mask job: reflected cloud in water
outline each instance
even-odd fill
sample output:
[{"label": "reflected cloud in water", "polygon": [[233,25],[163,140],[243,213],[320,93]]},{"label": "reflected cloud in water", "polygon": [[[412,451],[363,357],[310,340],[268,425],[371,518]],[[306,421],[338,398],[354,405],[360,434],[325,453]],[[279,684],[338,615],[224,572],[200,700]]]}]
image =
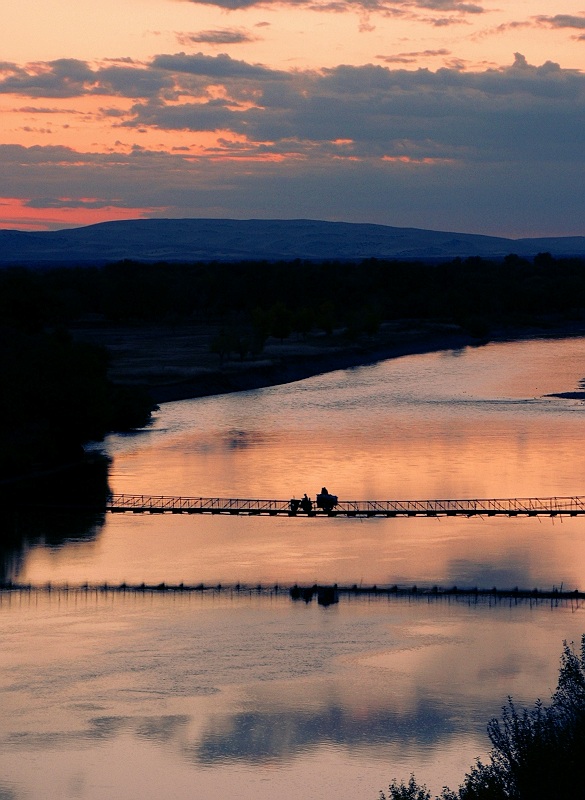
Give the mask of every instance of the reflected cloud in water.
[{"label": "reflected cloud in water", "polygon": [[515,556],[508,554],[504,560],[495,556],[491,562],[484,559],[475,561],[461,558],[452,560],[447,566],[447,575],[446,584],[462,587],[468,587],[489,588],[493,586],[501,590],[517,587],[530,588],[534,581],[530,568],[530,561],[529,554]]},{"label": "reflected cloud in water", "polygon": [[253,763],[276,760],[289,760],[309,750],[327,744],[354,750],[363,750],[398,741],[416,741],[420,745],[434,746],[457,731],[449,722],[449,709],[439,702],[425,701],[406,714],[382,710],[369,712],[365,715],[355,716],[342,706],[334,706],[310,713],[292,709],[287,711],[238,713],[226,720],[210,720],[200,742],[186,749],[187,755],[210,767],[217,762],[242,761]]},{"label": "reflected cloud in water", "polygon": [[250,765],[278,761],[287,762],[325,745],[361,752],[397,743],[406,748],[414,744],[418,747],[436,747],[466,731],[466,725],[452,718],[448,706],[436,699],[418,699],[414,708],[404,711],[382,709],[358,715],[339,704],[317,710],[281,709],[243,712],[206,718],[203,730],[193,736],[193,718],[185,714],[141,716],[108,716],[89,719],[85,728],[54,731],[22,731],[9,734],[3,741],[3,747],[37,751],[86,747],[90,743],[112,740],[126,734],[161,745],[171,745],[188,760],[207,767],[232,762],[244,762]]},{"label": "reflected cloud in water", "polygon": [[250,447],[259,446],[263,444],[265,437],[257,431],[231,429],[226,434],[223,440],[228,449],[234,450],[243,449]]},{"label": "reflected cloud in water", "polygon": [[115,716],[98,717],[89,719],[85,728],[71,730],[49,731],[23,731],[10,734],[4,740],[4,747],[14,746],[37,750],[50,748],[79,747],[88,742],[96,742],[113,739],[124,732],[132,732],[138,737],[160,743],[172,741],[188,726],[190,717],[183,715],[137,717]]}]

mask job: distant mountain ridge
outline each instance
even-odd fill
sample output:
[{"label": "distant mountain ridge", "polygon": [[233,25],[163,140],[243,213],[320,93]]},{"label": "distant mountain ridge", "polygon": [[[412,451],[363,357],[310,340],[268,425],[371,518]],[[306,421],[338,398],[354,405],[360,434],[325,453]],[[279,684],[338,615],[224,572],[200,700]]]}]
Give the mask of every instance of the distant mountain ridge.
[{"label": "distant mountain ridge", "polygon": [[43,232],[0,230],[0,264],[102,264],[128,259],[147,262],[160,261],[236,261],[254,259],[274,261],[299,259],[319,261],[330,259],[349,260],[371,258],[436,260],[475,256],[501,258],[511,253],[530,258],[540,252],[549,252],[555,256],[585,256],[585,236],[512,239],[508,238],[361,223],[333,222],[313,220],[215,219],[198,218],[194,219],[145,219],[105,222],[83,227]]}]

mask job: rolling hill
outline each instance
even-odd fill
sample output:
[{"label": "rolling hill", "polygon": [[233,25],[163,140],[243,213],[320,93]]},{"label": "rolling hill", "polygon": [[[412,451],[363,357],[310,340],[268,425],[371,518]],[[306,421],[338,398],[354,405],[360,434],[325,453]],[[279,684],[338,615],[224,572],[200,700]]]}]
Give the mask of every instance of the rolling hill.
[{"label": "rolling hill", "polygon": [[101,264],[128,259],[140,261],[235,261],[258,259],[271,261],[300,259],[318,261],[331,259],[350,260],[369,258],[440,260],[461,257],[501,258],[511,253],[530,258],[540,252],[549,252],[555,256],[585,256],[585,236],[512,239],[508,238],[371,224],[302,220],[171,219],[138,219],[100,223],[89,226],[44,232],[29,232],[17,230],[0,230],[0,264],[52,265],[57,264]]}]

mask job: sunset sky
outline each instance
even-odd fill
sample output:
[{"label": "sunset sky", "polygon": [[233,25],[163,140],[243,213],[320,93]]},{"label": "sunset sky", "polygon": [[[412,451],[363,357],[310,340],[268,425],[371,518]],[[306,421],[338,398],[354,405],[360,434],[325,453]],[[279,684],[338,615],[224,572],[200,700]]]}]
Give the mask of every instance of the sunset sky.
[{"label": "sunset sky", "polygon": [[141,217],[300,218],[341,220],[513,236],[585,235],[585,0],[514,0],[126,0],[23,0],[4,4],[0,18],[0,227],[42,230]]}]

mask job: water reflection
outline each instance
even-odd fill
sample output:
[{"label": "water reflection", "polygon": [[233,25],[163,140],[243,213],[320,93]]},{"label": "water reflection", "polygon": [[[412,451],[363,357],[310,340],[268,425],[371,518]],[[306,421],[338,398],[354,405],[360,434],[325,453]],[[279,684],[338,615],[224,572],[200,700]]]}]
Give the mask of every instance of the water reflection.
[{"label": "water reflection", "polygon": [[353,751],[359,748],[375,748],[398,739],[405,743],[416,740],[418,746],[431,746],[445,738],[446,729],[455,735],[456,727],[449,724],[451,714],[445,705],[429,699],[421,702],[407,713],[399,714],[391,710],[379,709],[355,716],[343,705],[334,705],[312,713],[290,709],[286,711],[237,713],[227,720],[215,718],[210,719],[200,742],[185,750],[188,756],[209,767],[218,762],[243,761],[254,763],[278,759],[286,761],[323,744],[343,747]]},{"label": "water reflection", "polygon": [[[111,769],[112,758],[148,777],[144,798],[156,797],[154,770],[164,770],[168,794],[180,800],[193,800],[193,786],[206,782],[206,796],[223,796],[225,782],[238,786],[238,796],[245,799],[282,793],[288,799],[318,764],[330,791],[344,800],[372,797],[396,774],[408,775],[415,763],[431,765],[432,781],[455,783],[487,746],[485,726],[511,692],[518,703],[548,696],[554,684],[562,638],[576,638],[585,623],[582,609],[525,605],[488,607],[456,602],[434,603],[343,598],[335,608],[293,604],[288,598],[90,595],[24,593],[1,600],[0,633],[3,643],[0,678],[4,714],[0,717],[0,770],[6,781],[22,788],[23,796],[75,798],[75,793],[58,789],[62,775],[83,779],[86,799],[104,798],[97,775],[108,776],[107,796],[136,796]],[[252,774],[268,768],[270,780],[261,790]],[[360,782],[367,774],[367,792]]]},{"label": "water reflection", "polygon": [[158,743],[167,743],[181,737],[178,734],[188,726],[190,719],[188,715],[171,715],[143,717],[138,716],[134,717],[113,716],[88,718],[83,728],[55,731],[28,731],[10,735],[6,739],[5,744],[13,748],[42,751],[51,748],[78,747],[84,743],[92,744],[115,739],[125,732],[129,732],[134,736]]},{"label": "water reflection", "polygon": [[109,491],[108,481],[109,459],[93,455],[84,462],[58,472],[8,484],[0,488],[0,500],[3,506],[3,522],[0,540],[0,585],[16,580],[21,572],[26,559],[35,548],[59,549],[67,543],[94,542],[105,522],[105,506]]},{"label": "water reflection", "polygon": [[515,587],[530,588],[534,577],[530,568],[530,554],[509,552],[499,559],[495,556],[491,562],[480,558],[476,560],[462,558],[453,560],[447,565],[446,578],[446,584],[458,584],[467,587],[492,587],[509,589]]}]

